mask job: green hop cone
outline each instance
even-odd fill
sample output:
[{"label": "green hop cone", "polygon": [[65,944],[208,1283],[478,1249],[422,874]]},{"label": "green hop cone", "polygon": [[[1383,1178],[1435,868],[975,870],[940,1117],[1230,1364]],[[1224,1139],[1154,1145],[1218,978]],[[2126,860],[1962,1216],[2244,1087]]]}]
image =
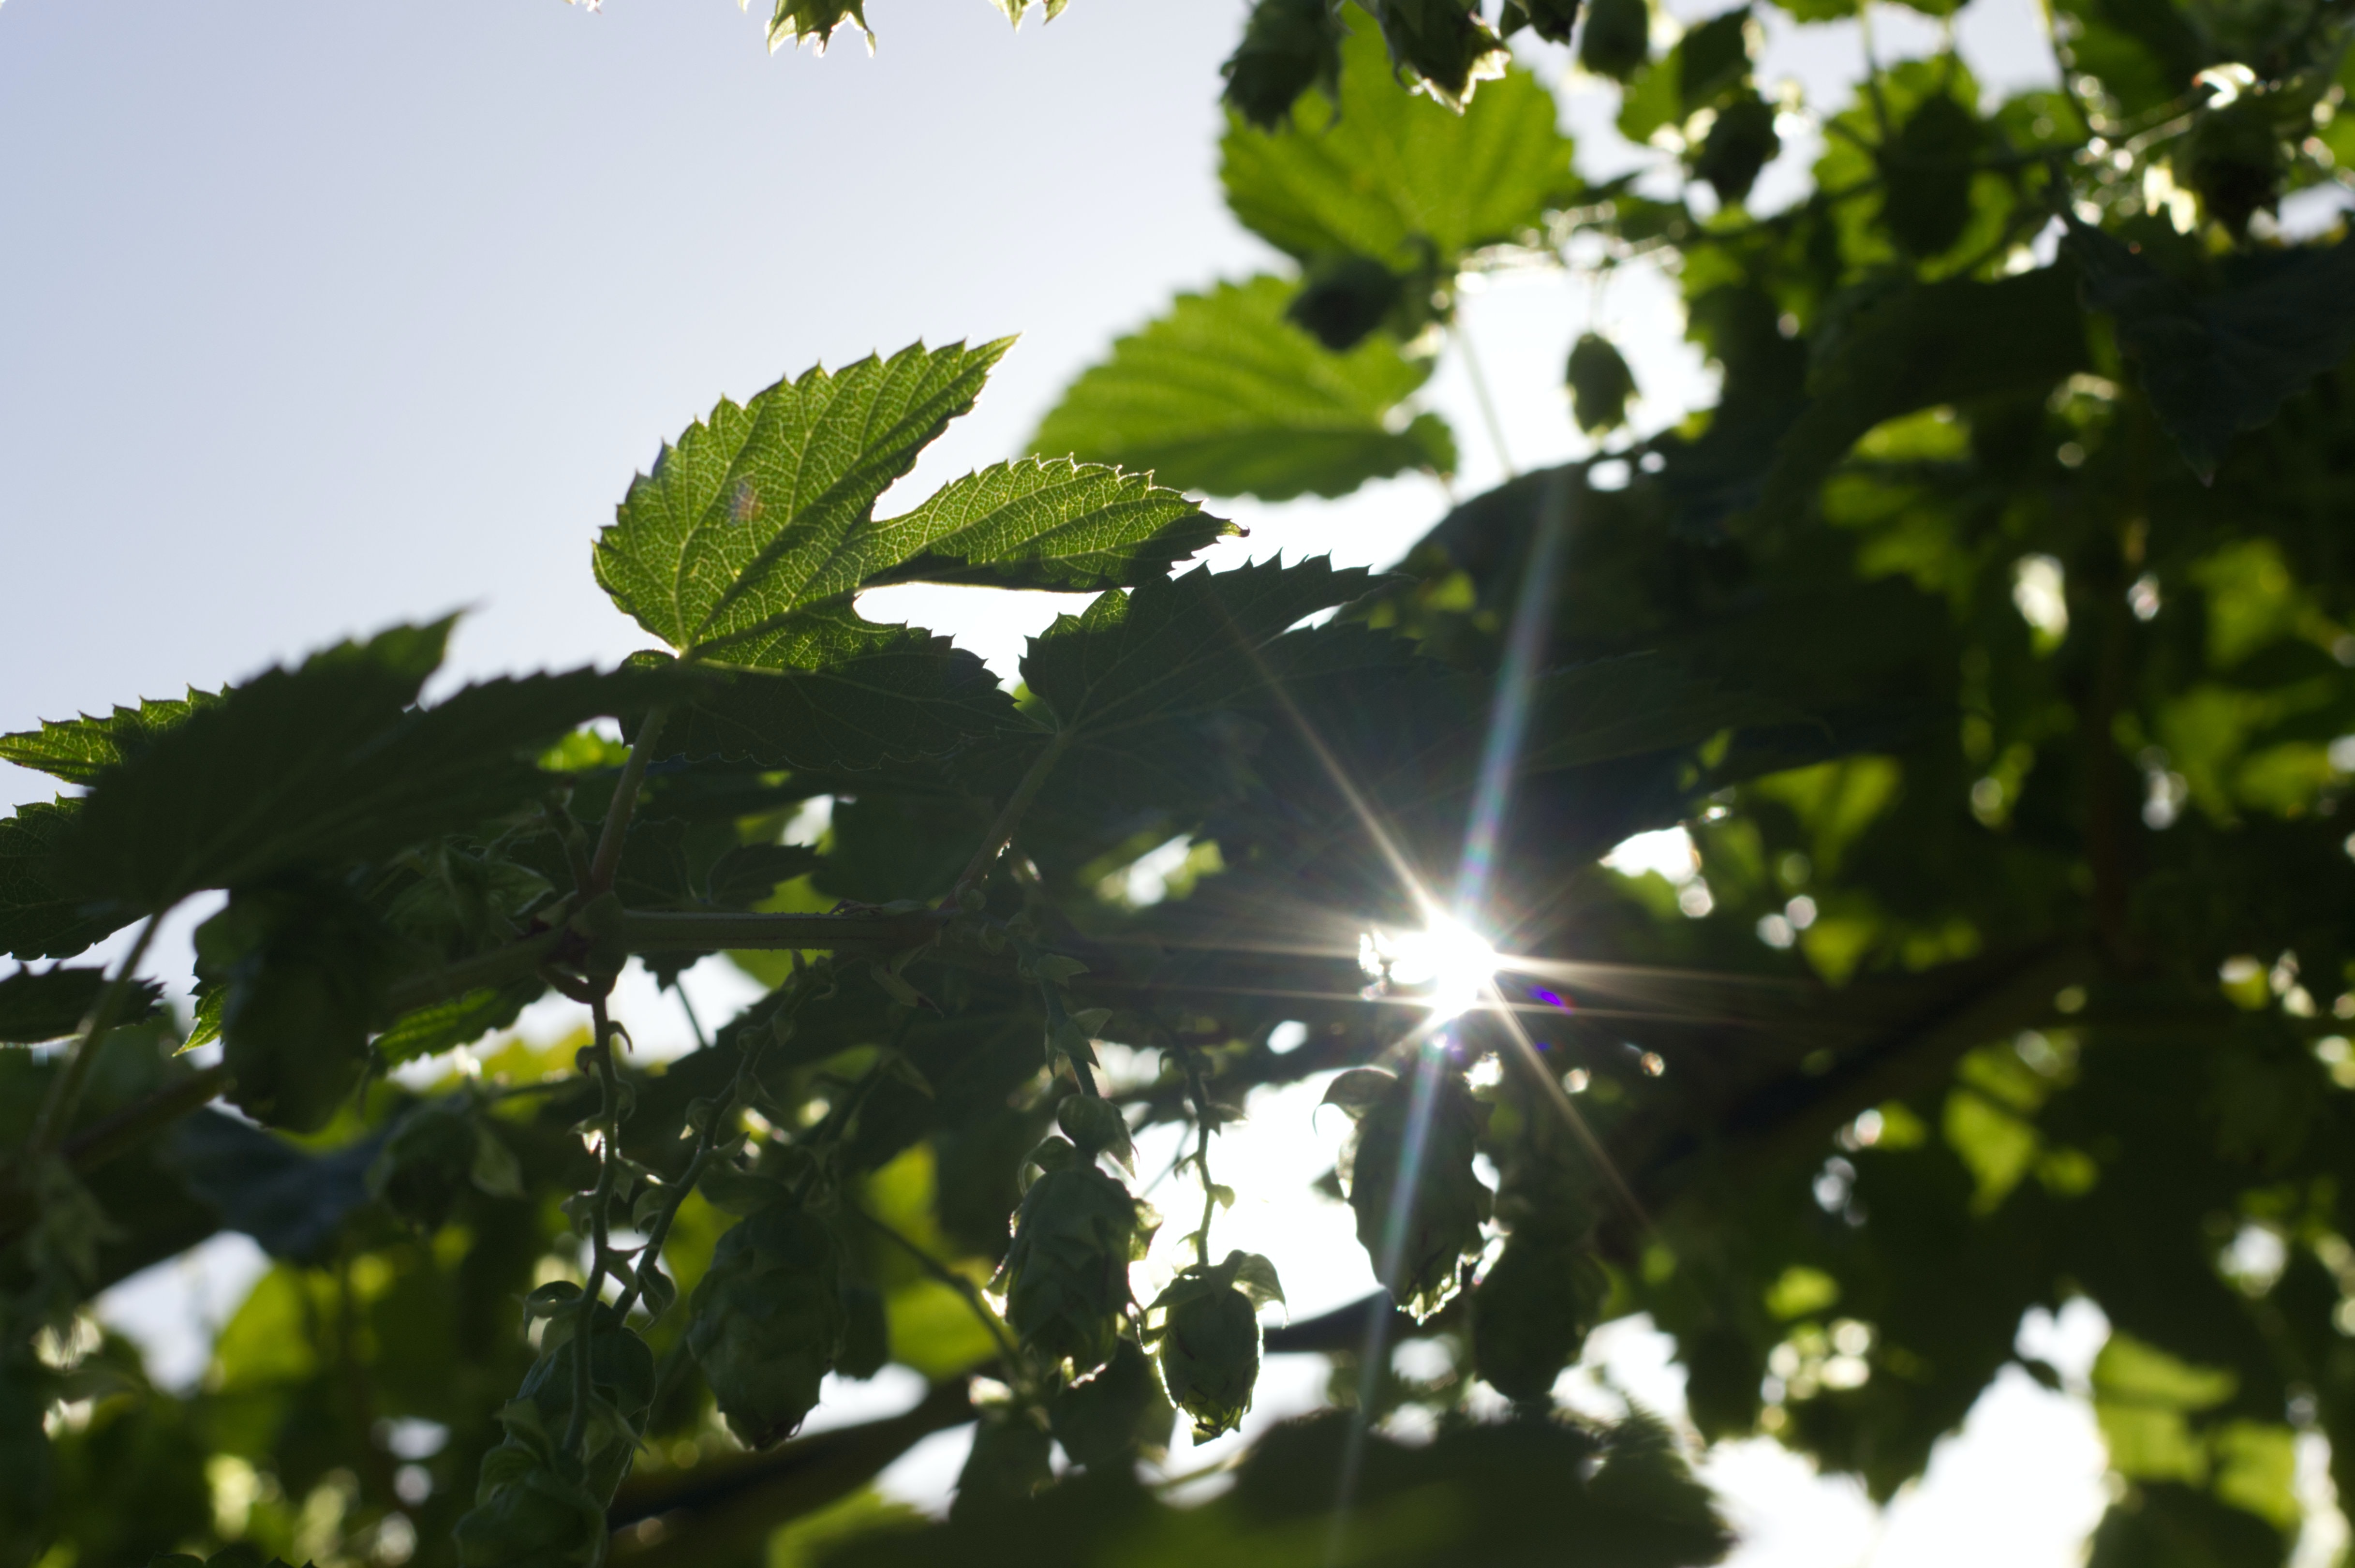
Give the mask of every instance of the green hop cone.
[{"label": "green hop cone", "polygon": [[1057,1107],[1057,1124],[1082,1155],[1092,1157],[1107,1152],[1124,1160],[1132,1151],[1130,1133],[1124,1117],[1118,1105],[1095,1095],[1078,1093],[1065,1097]]},{"label": "green hop cone", "polygon": [[1051,1454],[1052,1439],[1032,1412],[1018,1406],[986,1411],[976,1426],[974,1442],[959,1477],[950,1518],[960,1521],[989,1516],[1028,1499],[1052,1483]]},{"label": "green hop cone", "polygon": [[1580,45],[1579,64],[1590,72],[1622,81],[1628,80],[1649,56],[1649,11],[1647,0],[1592,0]]},{"label": "green hop cone", "polygon": [[[1329,1088],[1326,1103],[1341,1106],[1357,1123],[1342,1171],[1359,1240],[1385,1286],[1400,1304],[1420,1319],[1439,1309],[1457,1290],[1459,1262],[1479,1252],[1491,1196],[1473,1168],[1483,1113],[1457,1072],[1434,1058],[1425,1058],[1412,1077],[1400,1078],[1377,1069],[1356,1069],[1339,1075]],[[1401,1190],[1401,1170],[1411,1170],[1414,1179]]]},{"label": "green hop cone", "polygon": [[845,1310],[845,1331],[836,1370],[846,1377],[859,1380],[870,1379],[889,1362],[890,1343],[888,1316],[882,1296],[869,1285],[845,1285],[842,1294]]},{"label": "green hop cone", "polygon": [[720,1238],[707,1274],[695,1292],[687,1343],[733,1433],[752,1449],[765,1448],[793,1435],[819,1399],[821,1382],[841,1354],[847,1322],[836,1244],[826,1224],[802,1208],[778,1204],[746,1218]]},{"label": "green hop cone", "polygon": [[485,1455],[474,1507],[458,1521],[452,1534],[462,1568],[595,1568],[605,1557],[607,1533],[604,1506],[555,1460],[536,1451],[538,1445],[511,1438]]},{"label": "green hop cone", "polygon": [[2191,131],[2173,157],[2178,180],[2197,194],[2207,215],[2223,225],[2236,240],[2244,237],[2250,220],[2258,210],[2271,210],[2277,203],[2286,163],[2277,93],[2243,92],[2215,107],[2203,108],[2196,114]]},{"label": "green hop cone", "polygon": [[1715,118],[1692,165],[1693,175],[1710,185],[1723,205],[1736,205],[1747,197],[1763,168],[1781,151],[1774,108],[1753,92],[1746,92],[1723,107]]},{"label": "green hop cone", "polygon": [[1878,159],[1885,188],[1881,218],[1901,247],[1916,257],[1936,256],[1954,248],[1968,227],[1972,213],[1971,189],[1987,133],[1975,113],[1950,94],[1939,91],[1923,100]]},{"label": "green hop cone", "polygon": [[1159,1364],[1170,1401],[1194,1419],[1194,1440],[1201,1443],[1236,1427],[1250,1405],[1261,1362],[1261,1332],[1253,1305],[1241,1290],[1228,1285],[1194,1294],[1168,1307],[1159,1339]]},{"label": "green hop cone", "polygon": [[1601,434],[1624,423],[1626,406],[1636,389],[1631,370],[1614,346],[1608,340],[1592,332],[1581,336],[1568,359],[1565,380],[1572,398],[1573,416],[1581,429],[1591,434]]},{"label": "green hop cone", "polygon": [[1158,1455],[1167,1448],[1175,1414],[1141,1346],[1124,1336],[1107,1365],[1088,1380],[1060,1388],[1047,1403],[1050,1432],[1074,1463],[1089,1469],[1125,1474],[1140,1450]]},{"label": "green hop cone", "polygon": [[1351,255],[1323,259],[1312,265],[1306,284],[1286,308],[1286,317],[1316,338],[1328,350],[1341,354],[1355,347],[1381,325],[1401,302],[1406,282],[1380,261],[1364,256]]},{"label": "green hop cone", "polygon": [[1339,48],[1344,31],[1330,0],[1257,0],[1235,53],[1224,64],[1226,103],[1250,124],[1273,133],[1288,123],[1294,102],[1312,86],[1321,88],[1328,99],[1337,100],[1341,63]]},{"label": "green hop cone", "polygon": [[1506,38],[1526,27],[1546,41],[1566,45],[1571,41],[1581,7],[1581,0],[1507,0],[1500,21],[1500,31]]},{"label": "green hop cone", "polygon": [[1473,1351],[1476,1372],[1500,1392],[1518,1402],[1546,1399],[1562,1368],[1577,1355],[1607,1293],[1607,1282],[1599,1265],[1582,1245],[1550,1238],[1534,1239],[1516,1234],[1475,1288],[1471,1299]]},{"label": "green hop cone", "polygon": [[1127,1269],[1140,1249],[1143,1230],[1138,1202],[1121,1183],[1087,1164],[1044,1171],[1034,1180],[1017,1211],[1013,1241],[993,1284],[1007,1301],[1006,1317],[1024,1344],[1051,1364],[1069,1360],[1081,1376],[1105,1364],[1114,1351],[1132,1300]]},{"label": "green hop cone", "polygon": [[1375,0],[1367,8],[1374,13],[1395,68],[1413,73],[1433,98],[1460,112],[1470,100],[1477,81],[1501,75],[1508,54],[1500,41],[1482,22],[1476,11],[1464,0]]},{"label": "green hop cone", "polygon": [[[651,1405],[655,1382],[655,1361],[646,1342],[625,1326],[609,1305],[597,1306],[590,1337],[591,1414],[585,1425],[582,1483],[593,1497],[609,1500],[629,1470]],[[578,1287],[570,1286],[543,1334],[541,1354],[526,1374],[516,1398],[500,1414],[511,1439],[528,1441],[540,1454],[554,1454],[553,1440],[570,1426],[575,1395],[579,1337]]]}]

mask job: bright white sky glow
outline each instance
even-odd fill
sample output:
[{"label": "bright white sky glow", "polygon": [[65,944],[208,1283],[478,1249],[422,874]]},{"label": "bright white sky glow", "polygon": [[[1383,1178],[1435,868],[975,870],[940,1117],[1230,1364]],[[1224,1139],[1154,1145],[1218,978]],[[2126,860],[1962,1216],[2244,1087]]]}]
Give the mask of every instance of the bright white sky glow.
[{"label": "bright white sky glow", "polygon": [[1366,939],[1371,966],[1386,971],[1391,981],[1407,987],[1428,988],[1421,997],[1435,1023],[1455,1019],[1476,1004],[1498,967],[1498,955],[1475,931],[1444,915],[1434,915],[1431,924],[1423,930],[1370,932]]}]

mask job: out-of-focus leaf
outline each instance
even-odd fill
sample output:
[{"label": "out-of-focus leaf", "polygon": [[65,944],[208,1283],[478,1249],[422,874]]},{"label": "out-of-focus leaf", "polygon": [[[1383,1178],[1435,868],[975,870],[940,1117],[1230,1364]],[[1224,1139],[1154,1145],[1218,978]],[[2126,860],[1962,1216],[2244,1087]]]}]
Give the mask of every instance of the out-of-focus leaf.
[{"label": "out-of-focus leaf", "polygon": [[82,810],[80,801],[67,796],[51,803],[30,802],[0,822],[0,948],[20,959],[71,956],[136,919],[137,912],[114,901],[83,899],[68,891],[71,881],[60,871],[59,854]]},{"label": "out-of-focus leaf", "polygon": [[1762,511],[1778,517],[1804,504],[1818,481],[1874,426],[1918,410],[2009,389],[2041,391],[2089,363],[2069,272],[2049,267],[1991,283],[1953,281],[1896,289],[1862,298],[1823,347],[1809,380],[1810,400],[1785,437],[1766,482]]},{"label": "out-of-focus leaf", "polygon": [[2113,317],[2122,350],[2132,360],[2155,415],[2184,459],[2203,481],[2211,479],[2231,438],[2272,419],[2284,401],[2355,347],[2355,241],[2299,248],[2252,261],[2237,283],[2211,295],[2196,296],[2115,237],[2073,221],[2065,244],[2083,272],[2085,305]]},{"label": "out-of-focus leaf", "polygon": [[1340,42],[1347,35],[1331,0],[1257,0],[1236,50],[1224,65],[1226,103],[1247,123],[1272,133],[1289,123],[1294,102],[1313,85],[1322,90],[1328,100],[1338,99],[1341,69]]},{"label": "out-of-focus leaf", "polygon": [[167,1159],[184,1177],[189,1189],[218,1215],[224,1227],[249,1234],[273,1256],[307,1264],[322,1261],[333,1249],[347,1214],[370,1200],[365,1177],[382,1142],[381,1132],[325,1155],[313,1154],[250,1124],[218,1111],[203,1110],[180,1124],[170,1134]]},{"label": "out-of-focus leaf", "polygon": [[1362,593],[1369,579],[1361,570],[1334,571],[1322,558],[1288,568],[1271,561],[1220,573],[1198,571],[1171,581],[1146,585],[1130,594],[1106,593],[1081,615],[1065,615],[1032,644],[1021,667],[1031,690],[1052,707],[1063,727],[1098,736],[1125,726],[1204,710],[1266,683],[1270,673],[1259,657],[1260,649],[1302,618]]},{"label": "out-of-focus leaf", "polygon": [[666,754],[739,760],[764,767],[862,772],[893,760],[939,754],[994,733],[1023,728],[1012,701],[980,660],[940,637],[903,628],[879,628],[841,611],[847,634],[867,634],[862,647],[818,661],[819,668],[718,670],[670,715],[657,747]]},{"label": "out-of-focus leaf", "polygon": [[[57,967],[45,971],[21,969],[0,979],[0,1044],[35,1044],[75,1034],[96,1004],[107,982],[107,972],[97,967]],[[113,1020],[117,1025],[141,1022],[155,1015],[161,1000],[160,983],[138,980]]]},{"label": "out-of-focus leaf", "polygon": [[1508,57],[1500,41],[1481,22],[1477,11],[1461,0],[1360,0],[1375,15],[1392,65],[1412,76],[1437,101],[1458,112],[1467,109],[1477,83],[1501,74]]},{"label": "out-of-focus leaf", "polygon": [[1398,91],[1373,29],[1362,28],[1342,48],[1346,64],[1338,101],[1305,111],[1300,124],[1269,133],[1235,121],[1221,142],[1221,176],[1230,206],[1244,225],[1297,259],[1354,252],[1407,270],[1434,261],[1444,272],[1474,247],[1518,240],[1541,226],[1548,212],[1569,204],[1581,186],[1571,166],[1572,143],[1558,129],[1555,100],[1528,71],[1517,67],[1488,84],[1460,117],[1433,102]]},{"label": "out-of-focus leaf", "polygon": [[608,676],[591,671],[500,679],[467,688],[429,709],[411,707],[424,680],[439,664],[452,622],[400,628],[314,655],[296,669],[272,669],[197,711],[93,782],[66,848],[65,867],[75,887],[146,911],[161,910],[197,889],[254,882],[298,866],[328,866],[383,855],[434,834],[479,824],[547,787],[534,759],[548,741],[594,717],[629,710],[664,683],[647,671]]}]

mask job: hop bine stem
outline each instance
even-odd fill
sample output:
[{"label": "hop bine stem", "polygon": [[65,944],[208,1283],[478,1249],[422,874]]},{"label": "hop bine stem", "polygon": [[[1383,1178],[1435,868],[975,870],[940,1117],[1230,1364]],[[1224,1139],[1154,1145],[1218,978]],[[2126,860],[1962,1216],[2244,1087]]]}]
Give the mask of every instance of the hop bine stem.
[{"label": "hop bine stem", "polygon": [[151,915],[140,930],[131,948],[89,1016],[44,1101],[27,1147],[35,1159],[49,1152],[61,1140],[76,1109],[99,1050],[121,1011],[160,923],[161,914]]},{"label": "hop bine stem", "polygon": [[618,1136],[619,1090],[612,1051],[613,1027],[602,995],[591,1000],[594,1035],[590,1050],[600,1087],[600,1171],[590,1202],[591,1259],[576,1319],[572,1407],[563,1442],[564,1451],[577,1455],[582,1446],[593,1390],[591,1369],[594,1317],[610,1256],[607,1211],[613,1197],[619,1167]]}]

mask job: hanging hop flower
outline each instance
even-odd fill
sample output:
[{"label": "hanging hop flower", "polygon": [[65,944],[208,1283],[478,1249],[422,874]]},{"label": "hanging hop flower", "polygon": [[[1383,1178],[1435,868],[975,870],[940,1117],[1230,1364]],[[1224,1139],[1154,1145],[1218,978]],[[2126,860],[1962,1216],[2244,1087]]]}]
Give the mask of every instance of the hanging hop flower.
[{"label": "hanging hop flower", "polygon": [[709,1269],[694,1294],[687,1343],[734,1435],[752,1449],[765,1448],[793,1435],[819,1399],[821,1382],[841,1354],[847,1320],[835,1239],[822,1221],[798,1206],[779,1204],[746,1217],[719,1239]]},{"label": "hanging hop flower", "polygon": [[1473,1168],[1484,1113],[1456,1072],[1428,1057],[1409,1079],[1368,1067],[1344,1072],[1330,1085],[1325,1103],[1341,1107],[1357,1124],[1340,1173],[1357,1221],[1357,1233],[1386,1289],[1418,1319],[1428,1317],[1456,1293],[1460,1260],[1478,1253],[1492,1196]]},{"label": "hanging hop flower", "polygon": [[1235,1428],[1249,1409],[1261,1361],[1262,1339],[1256,1308],[1269,1301],[1282,1302],[1284,1296],[1273,1264],[1265,1257],[1237,1251],[1218,1265],[1196,1264],[1184,1269],[1151,1306],[1149,1335],[1157,1340],[1162,1376],[1171,1402],[1193,1418],[1195,1441],[1203,1442]]},{"label": "hanging hop flower", "polygon": [[1578,1353],[1608,1291],[1608,1280],[1586,1246],[1556,1236],[1516,1233],[1475,1288],[1471,1299],[1472,1338],[1476,1370],[1494,1389],[1518,1402],[1546,1399],[1561,1369]]},{"label": "hanging hop flower", "polygon": [[1006,1301],[1006,1317],[1024,1344],[1052,1365],[1069,1360],[1074,1375],[1083,1375],[1104,1365],[1114,1350],[1133,1301],[1128,1281],[1128,1265],[1141,1257],[1152,1233],[1143,1207],[1119,1181],[1101,1171],[1064,1138],[1049,1137],[1031,1157],[1043,1169],[1028,1189],[1016,1214],[1012,1243],[991,1285]]},{"label": "hanging hop flower", "polygon": [[458,1522],[453,1536],[464,1568],[591,1568],[604,1559],[606,1507],[629,1469],[650,1409],[655,1379],[652,1351],[608,1305],[594,1307],[589,1339],[591,1404],[583,1427],[583,1453],[566,1453],[562,1440],[572,1420],[581,1341],[580,1286],[560,1281],[535,1290],[526,1301],[527,1315],[549,1318],[540,1355],[524,1378],[517,1397],[499,1413],[506,1438],[484,1457],[475,1507]]}]

